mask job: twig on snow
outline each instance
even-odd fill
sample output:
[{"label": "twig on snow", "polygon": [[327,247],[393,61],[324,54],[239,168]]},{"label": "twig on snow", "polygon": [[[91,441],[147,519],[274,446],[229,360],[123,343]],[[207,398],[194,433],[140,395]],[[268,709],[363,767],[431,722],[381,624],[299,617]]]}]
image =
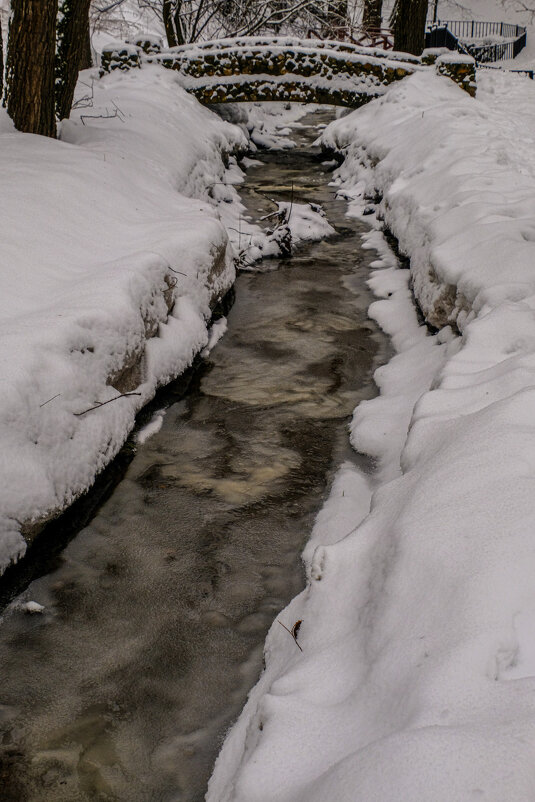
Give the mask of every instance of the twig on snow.
[{"label": "twig on snow", "polygon": [[187,278],[188,278],[188,275],[182,272],[172,268],[170,265],[167,265],[167,269],[171,270],[172,272],[183,276]]},{"label": "twig on snow", "polygon": [[92,115],[80,115],[80,119],[83,125],[85,125],[85,119],[107,119],[118,118],[122,121],[124,121],[119,115],[116,109],[113,114],[106,113],[108,114]]},{"label": "twig on snow", "polygon": [[126,392],[128,393],[123,393],[115,397],[104,402],[97,402],[97,404],[83,411],[78,413],[73,414],[77,416],[81,416],[89,412],[99,408],[116,400],[120,398],[132,396],[141,396],[141,392]]},{"label": "twig on snow", "polygon": [[92,108],[94,99],[94,80],[92,80],[90,85],[84,82],[80,82],[85,86],[86,86],[90,89],[91,93],[84,96],[74,101],[72,108],[72,110],[76,110],[82,108]]},{"label": "twig on snow", "polygon": [[303,621],[301,620],[296,621],[291,630],[286,627],[279,619],[277,619],[278,623],[291,635],[295,643],[302,653],[304,651],[298,642],[297,637],[298,632]]},{"label": "twig on snow", "polygon": [[121,122],[125,122],[125,115],[112,99],[112,104],[114,107],[114,112],[112,115],[106,108],[106,114],[94,115],[80,115],[80,119],[83,125],[85,125],[84,119],[108,119],[119,118]]},{"label": "twig on snow", "polygon": [[56,394],[56,395],[39,405],[40,408],[44,406],[53,400],[61,395],[61,393]]}]

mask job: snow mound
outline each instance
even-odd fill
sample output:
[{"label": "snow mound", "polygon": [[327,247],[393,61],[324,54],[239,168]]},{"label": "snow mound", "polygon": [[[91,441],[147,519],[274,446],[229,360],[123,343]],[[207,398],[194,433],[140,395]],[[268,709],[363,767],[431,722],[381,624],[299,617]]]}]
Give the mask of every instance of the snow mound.
[{"label": "snow mound", "polygon": [[181,373],[208,341],[207,327],[212,305],[233,283],[234,270],[226,233],[209,194],[213,185],[225,178],[224,156],[246,145],[242,132],[203,108],[180,88],[173,73],[154,67],[94,82],[90,73],[83,73],[77,90],[78,110],[61,128],[62,142],[2,129],[0,215],[2,266],[0,273],[0,444],[0,571],[23,554],[26,544],[21,532],[31,536],[35,524],[64,508],[93,483],[96,474],[115,456],[133,426],[137,410],[152,397],[158,385]]}]

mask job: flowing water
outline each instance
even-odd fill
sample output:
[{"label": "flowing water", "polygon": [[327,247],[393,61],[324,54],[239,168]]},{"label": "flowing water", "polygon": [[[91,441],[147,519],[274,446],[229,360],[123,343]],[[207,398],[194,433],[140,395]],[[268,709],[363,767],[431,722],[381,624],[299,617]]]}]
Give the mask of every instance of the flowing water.
[{"label": "flowing water", "polygon": [[[241,274],[236,285],[236,300],[228,318],[228,332],[195,375],[188,395],[168,408],[161,430],[140,447],[123,480],[92,521],[65,548],[55,569],[35,581],[4,614],[0,627],[0,798],[4,801],[73,802],[80,800],[198,802],[204,798],[208,777],[226,729],[239,712],[262,667],[262,644],[271,622],[290,599],[302,589],[304,580],[299,556],[336,467],[352,455],[347,442],[347,421],[358,400],[373,395],[372,372],[385,348],[384,341],[366,315],[370,297],[365,285],[370,255],[360,249],[359,224],[345,218],[345,202],[335,200],[328,173],[311,147],[321,115],[309,116],[295,134],[299,150],[263,154],[263,165],[250,168],[242,199],[255,219],[274,208],[264,196],[289,200],[293,182],[294,199],[321,202],[338,233],[327,240],[301,248],[290,260],[271,261],[269,272]],[[27,614],[21,604],[33,599],[46,607],[41,614]]]}]

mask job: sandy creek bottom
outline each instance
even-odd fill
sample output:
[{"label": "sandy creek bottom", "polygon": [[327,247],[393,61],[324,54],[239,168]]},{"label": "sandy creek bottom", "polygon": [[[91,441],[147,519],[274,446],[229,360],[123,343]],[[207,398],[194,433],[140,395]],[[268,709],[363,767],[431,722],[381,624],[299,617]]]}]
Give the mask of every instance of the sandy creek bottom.
[{"label": "sandy creek bottom", "polygon": [[293,133],[299,149],[262,154],[263,165],[250,168],[242,196],[253,219],[274,209],[261,193],[289,201],[292,181],[295,201],[310,200],[322,203],[338,233],[328,240],[303,247],[290,260],[271,261],[269,272],[239,275],[228,331],[196,375],[187,397],[168,408],[161,431],[140,447],[122,482],[91,522],[66,547],[54,571],[34,581],[21,597],[45,604],[44,614],[30,615],[11,606],[0,624],[0,797],[3,801],[72,802],[83,800],[197,802],[203,799],[211,769],[227,728],[237,716],[261,670],[263,641],[272,620],[305,583],[299,556],[337,466],[353,456],[347,442],[347,422],[358,400],[375,394],[371,375],[387,346],[365,314],[371,298],[365,284],[372,253],[360,249],[360,224],[345,217],[346,203],[335,200],[328,173],[311,146],[317,127],[333,116],[322,112],[306,117]]}]

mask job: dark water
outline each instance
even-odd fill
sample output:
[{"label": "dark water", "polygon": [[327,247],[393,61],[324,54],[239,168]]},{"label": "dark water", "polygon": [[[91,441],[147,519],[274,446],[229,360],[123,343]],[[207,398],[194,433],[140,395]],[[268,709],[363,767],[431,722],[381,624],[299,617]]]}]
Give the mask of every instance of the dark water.
[{"label": "dark water", "polygon": [[[365,285],[369,255],[359,247],[358,225],[344,217],[345,204],[335,200],[326,169],[320,165],[310,145],[324,116],[314,116],[298,131],[299,151],[264,154],[264,166],[251,168],[242,196],[254,218],[273,208],[256,189],[278,199],[295,199],[322,202],[339,233],[326,241],[304,247],[290,260],[271,264],[272,272],[240,275],[236,288],[236,302],[229,315],[229,330],[195,378],[189,395],[168,409],[161,431],[140,447],[124,478],[95,518],[65,549],[57,569],[34,582],[4,614],[0,627],[0,799],[51,802],[98,800],[197,802],[204,798],[208,777],[226,729],[239,712],[261,669],[263,639],[276,614],[304,586],[299,556],[336,466],[351,455],[347,442],[347,421],[357,401],[374,393],[370,377],[385,344],[364,311],[371,300]],[[43,614],[26,614],[18,603],[34,599],[45,606]]]}]

